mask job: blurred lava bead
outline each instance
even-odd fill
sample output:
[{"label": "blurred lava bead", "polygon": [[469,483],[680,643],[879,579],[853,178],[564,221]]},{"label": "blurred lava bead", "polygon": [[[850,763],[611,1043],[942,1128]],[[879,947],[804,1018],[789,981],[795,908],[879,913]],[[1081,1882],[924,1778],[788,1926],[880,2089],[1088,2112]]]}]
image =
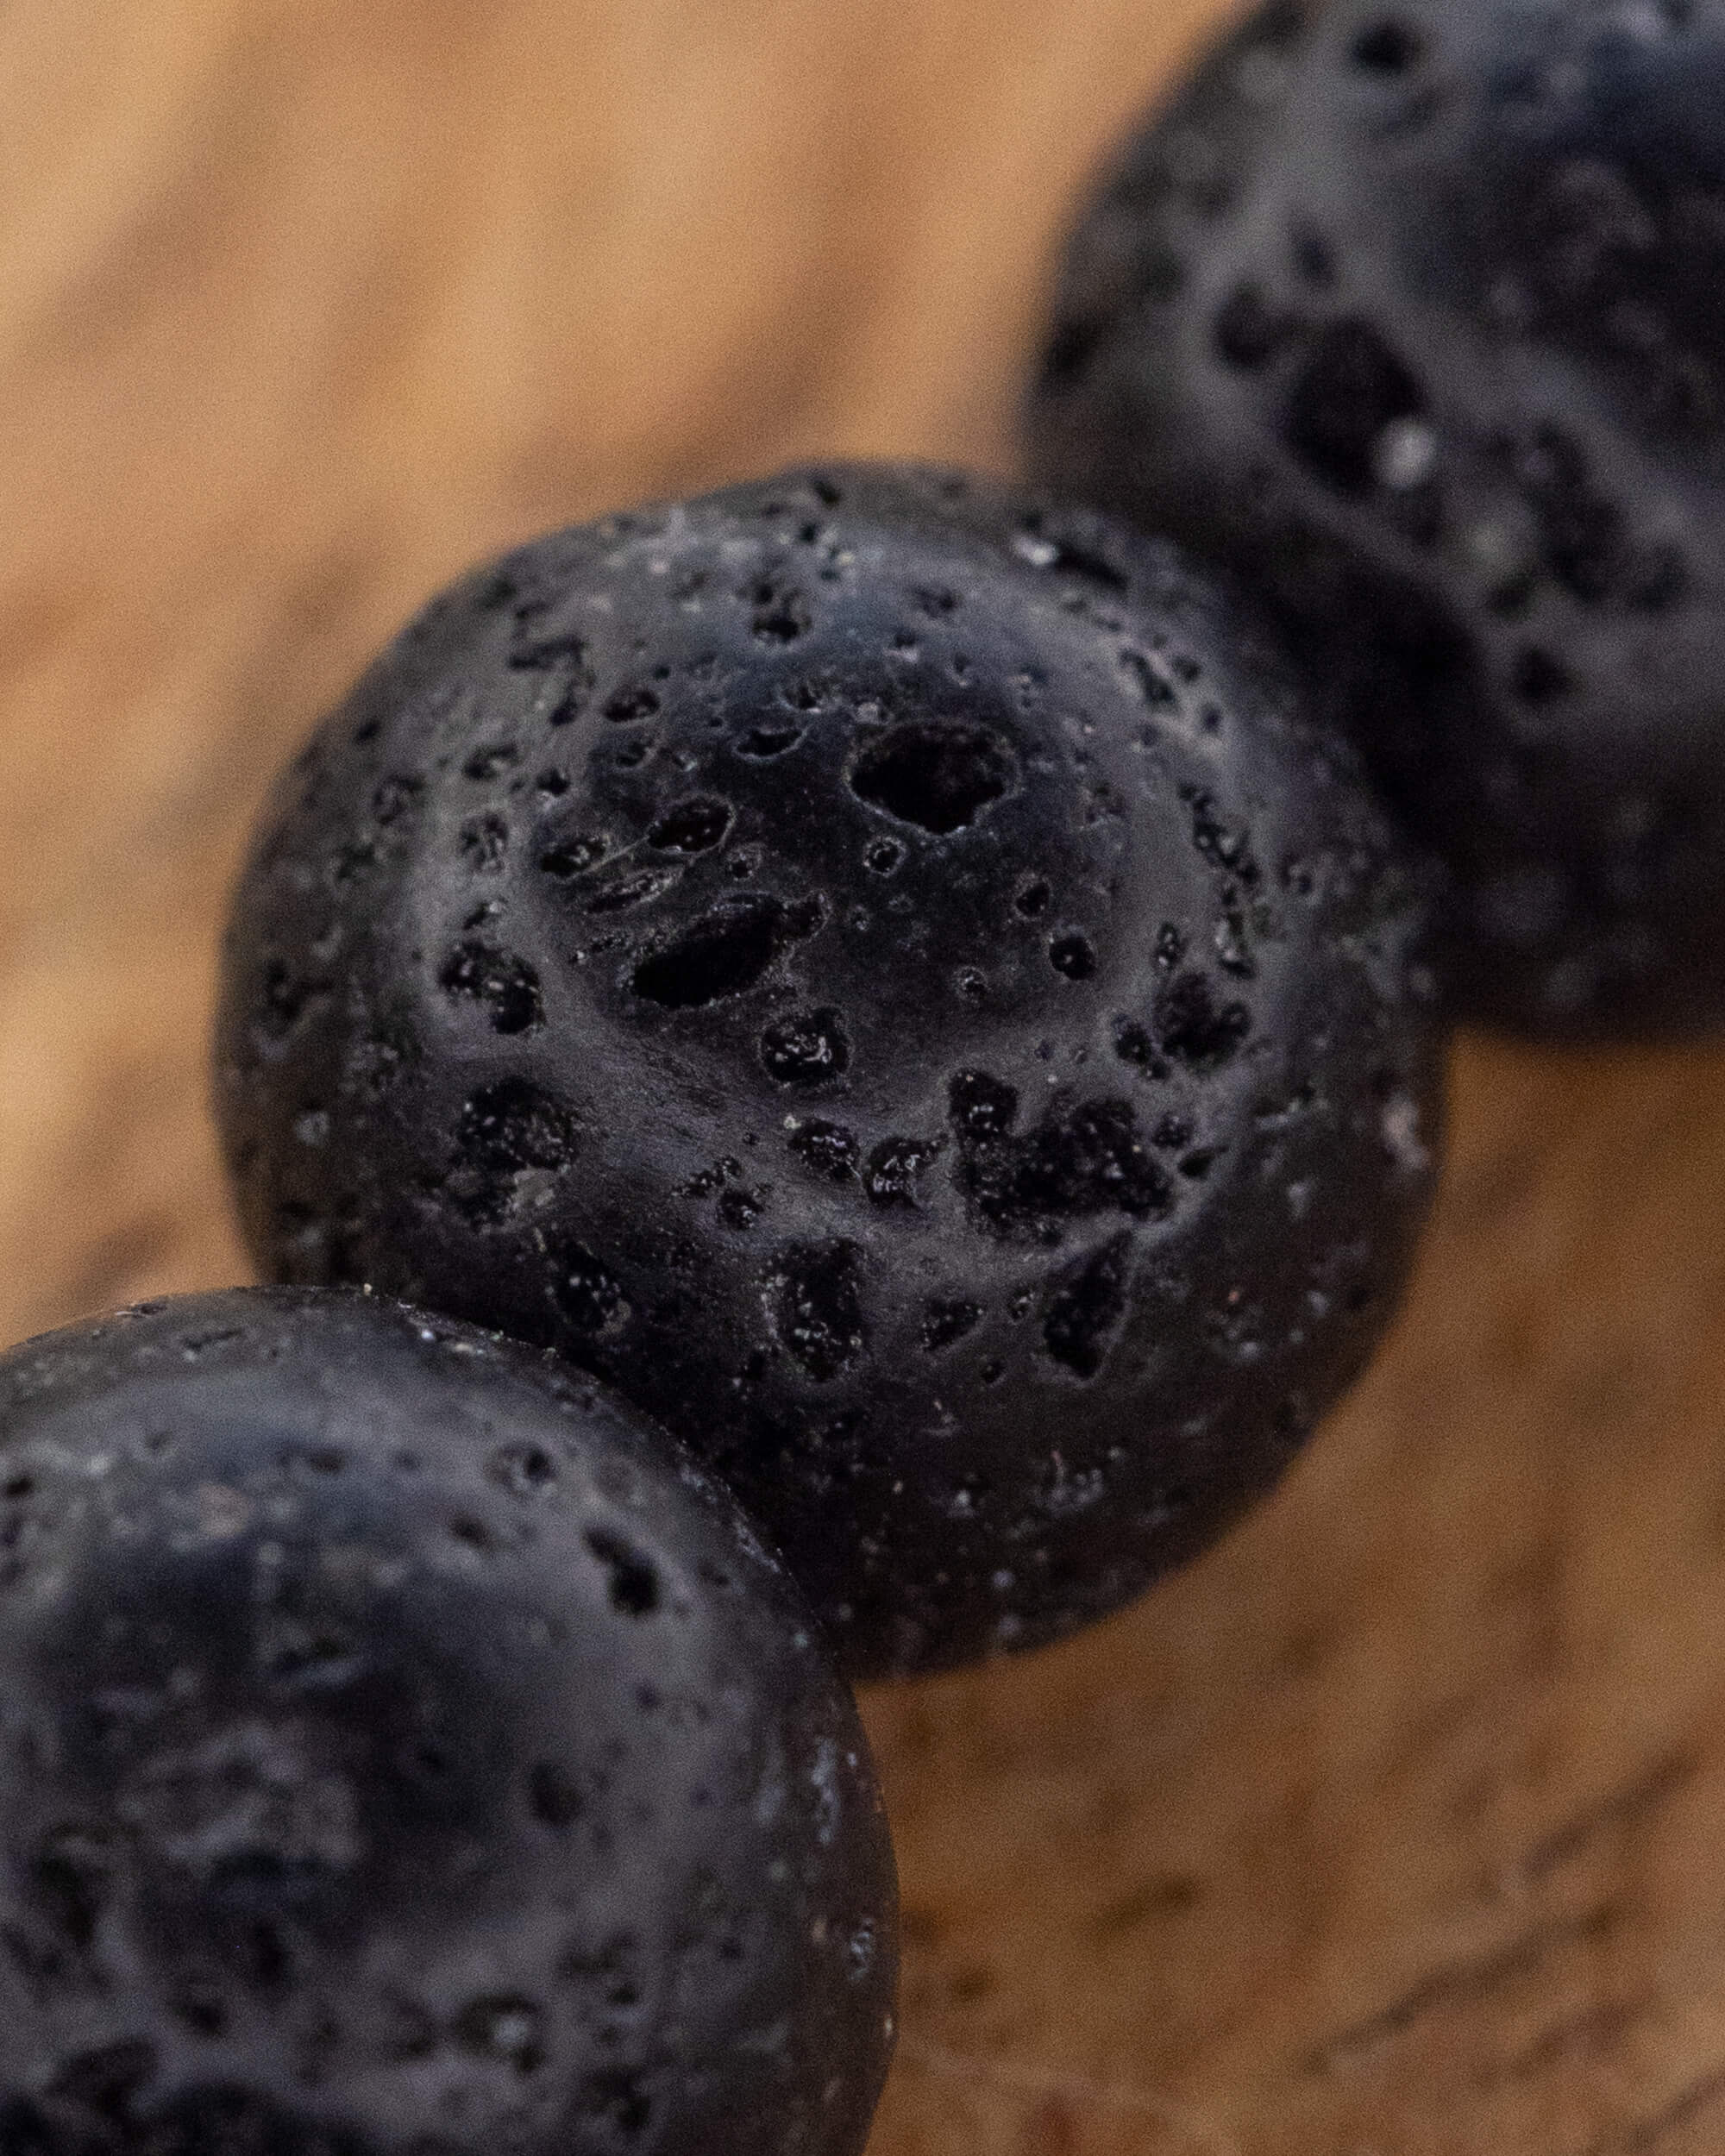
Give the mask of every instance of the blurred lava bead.
[{"label": "blurred lava bead", "polygon": [[1306,8],[1276,0],[1218,50],[1171,108],[1135,141],[1076,234],[1032,419],[1032,459],[1043,477],[1176,536],[1258,580],[1295,631],[1323,698],[1346,718],[1401,810],[1455,872],[1443,972],[1458,1009],[1534,1031],[1607,1034],[1684,1029],[1725,1017],[1725,0],[1348,0]]},{"label": "blurred lava bead", "polygon": [[1276,1473],[1366,1354],[1394,1300],[1429,1188],[1434,1120],[1431,1025],[1409,984],[1420,898],[1346,757],[1306,727],[1282,678],[1182,561],[1120,530],[937,473],[845,468],[755,485],[542,539],[436,600],[367,676],[284,784],[239,892],[229,945],[217,1079],[227,1149],[257,1261],[278,1277],[367,1280],[566,1351],[662,1415],[725,1476],[779,1539],[853,1674],[925,1668],[1054,1636],[1113,1608],[1213,1537]]},{"label": "blurred lava bead", "polygon": [[895,1952],[892,1860],[862,1733],[800,1598],[725,1497],[668,1440],[574,1374],[477,1332],[354,1296],[269,1289],[186,1298],[40,1338],[0,1360],[0,2144],[9,2156],[856,2156],[889,2053]]}]

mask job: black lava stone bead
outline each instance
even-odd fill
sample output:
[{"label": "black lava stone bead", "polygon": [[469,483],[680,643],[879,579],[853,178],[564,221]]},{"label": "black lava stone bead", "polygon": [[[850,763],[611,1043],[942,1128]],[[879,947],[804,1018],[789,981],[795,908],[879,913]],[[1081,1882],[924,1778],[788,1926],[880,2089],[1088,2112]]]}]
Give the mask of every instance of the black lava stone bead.
[{"label": "black lava stone bead", "polygon": [[1339,0],[1326,8],[1276,2],[1219,48],[1171,108],[1134,141],[1076,231],[1032,416],[1032,460],[1043,477],[1170,532],[1257,580],[1295,632],[1323,699],[1346,718],[1402,812],[1455,874],[1441,969],[1458,1011],[1556,1035],[1672,1031],[1725,1017],[1725,0]]},{"label": "black lava stone bead", "polygon": [[1411,983],[1421,896],[1346,758],[1304,724],[1293,694],[1210,588],[1168,549],[950,476],[846,467],[761,484],[546,537],[437,599],[370,672],[285,781],[236,898],[219,1031],[219,1105],[247,1233],[260,1265],[289,1280],[364,1279],[561,1350],[666,1417],[779,1538],[852,1674],[920,1669],[1050,1638],[1108,1610],[1211,1539],[1276,1473],[1366,1355],[1394,1300],[1428,1192],[1434,1136],[1432,1028]]},{"label": "black lava stone bead", "polygon": [[574,1373],[474,1331],[353,1295],[254,1289],[169,1301],[35,1340],[0,1360],[0,2149],[25,2156],[856,2156],[890,2051],[895,1909],[892,1858],[862,1735],[801,1600],[726,1497],[670,1442]]}]

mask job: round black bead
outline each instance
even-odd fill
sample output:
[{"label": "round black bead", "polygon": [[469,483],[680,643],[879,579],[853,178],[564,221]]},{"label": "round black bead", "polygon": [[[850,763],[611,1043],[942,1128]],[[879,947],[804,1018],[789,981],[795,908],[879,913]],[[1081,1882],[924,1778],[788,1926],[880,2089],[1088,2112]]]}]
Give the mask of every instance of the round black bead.
[{"label": "round black bead", "polygon": [[0,2139],[9,2156],[676,2156],[690,2150],[857,2156],[890,2051],[896,1911],[891,1857],[863,1737],[802,1601],[727,1497],[660,1432],[548,1357],[361,1296],[275,1289],[187,1297],[42,1338],[0,1357]]},{"label": "round black bead", "polygon": [[1182,538],[1256,580],[1290,627],[1323,699],[1351,726],[1401,811],[1454,874],[1441,968],[1455,1009],[1538,1033],[1670,1032],[1725,1017],[1725,0],[1339,0],[1323,7],[1275,0],[1215,51],[1180,97],[1133,141],[1076,230],[1030,418],[1032,461],[1044,478]]},{"label": "round black bead", "polygon": [[438,599],[369,674],[283,785],[236,898],[219,1031],[220,1108],[248,1237],[261,1266],[288,1279],[364,1279],[564,1351],[661,1414],[726,1476],[779,1539],[853,1674],[925,1667],[1051,1637],[1108,1610],[1208,1541],[1270,1480],[1367,1353],[1394,1300],[1429,1188],[1435,1130],[1432,1025],[1414,988],[1421,896],[1343,749],[1308,726],[1282,674],[1182,560],[1101,523],[934,473],[849,468],[782,479],[543,539]]}]

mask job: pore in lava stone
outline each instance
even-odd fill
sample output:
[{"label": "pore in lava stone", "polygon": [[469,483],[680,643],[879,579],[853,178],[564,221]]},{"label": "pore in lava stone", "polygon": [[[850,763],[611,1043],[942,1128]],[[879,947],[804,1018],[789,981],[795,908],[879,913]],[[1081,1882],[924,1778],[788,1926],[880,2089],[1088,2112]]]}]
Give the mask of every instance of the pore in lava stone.
[{"label": "pore in lava stone", "polygon": [[729,1500],[669,1441],[577,1374],[471,1330],[346,1294],[254,1289],[166,1302],[41,1338],[0,1357],[0,2141],[8,2156],[857,2156],[890,2051],[895,1901],[890,1852],[862,1735],[803,1602]]},{"label": "pore in lava stone", "polygon": [[781,1543],[853,1674],[924,1668],[1054,1636],[1110,1609],[1207,1541],[1272,1478],[1366,1355],[1394,1300],[1429,1188],[1434,1138],[1432,1026],[1410,984],[1420,897],[1344,751],[1311,731],[1283,679],[1208,586],[1164,547],[950,476],[844,467],[608,520],[529,545],[436,600],[371,671],[284,782],[236,897],[219,1031],[219,1109],[247,1233],[261,1266],[290,1280],[366,1280],[560,1349],[662,1414],[727,1477]]},{"label": "pore in lava stone", "polygon": [[1221,46],[1171,108],[1135,141],[1076,234],[1031,423],[1033,461],[1042,477],[1175,536],[1258,579],[1296,636],[1321,697],[1346,719],[1405,816],[1455,874],[1442,971],[1457,1008],[1538,1032],[1661,1032],[1725,1018],[1725,0],[1348,0],[1306,8],[1279,0]]}]

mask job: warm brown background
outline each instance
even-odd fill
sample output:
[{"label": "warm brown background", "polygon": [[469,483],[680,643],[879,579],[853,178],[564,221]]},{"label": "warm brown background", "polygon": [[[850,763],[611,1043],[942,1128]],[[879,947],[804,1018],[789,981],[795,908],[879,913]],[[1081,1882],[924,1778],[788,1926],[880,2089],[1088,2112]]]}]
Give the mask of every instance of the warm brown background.
[{"label": "warm brown background", "polygon": [[[204,1040],[221,893],[265,776],[403,611],[471,557],[551,522],[821,452],[909,452],[1008,465],[1012,409],[1054,236],[1084,169],[1219,11],[1208,0],[16,0],[0,14],[0,1338],[142,1294],[240,1277],[204,1112]],[[871,2156],[1711,2156],[1725,2137],[1725,1052],[1539,1055],[1470,1041],[1453,1061],[1455,1156],[1421,1277],[1391,1351],[1273,1504],[1209,1561],[1089,1639],[1035,1660],[870,1701],[900,1841],[908,1935],[904,2045]]]}]

